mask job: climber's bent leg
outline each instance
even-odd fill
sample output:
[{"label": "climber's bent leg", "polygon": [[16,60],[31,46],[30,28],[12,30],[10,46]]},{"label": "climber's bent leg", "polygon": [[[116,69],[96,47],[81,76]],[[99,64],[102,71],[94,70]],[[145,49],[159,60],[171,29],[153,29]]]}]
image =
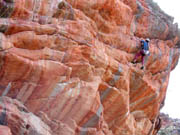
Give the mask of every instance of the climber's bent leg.
[{"label": "climber's bent leg", "polygon": [[136,54],[132,62],[132,63],[136,63],[139,56],[141,56],[141,51],[140,51],[137,53]]},{"label": "climber's bent leg", "polygon": [[142,57],[141,59],[142,65],[141,69],[144,69],[144,64],[145,54],[142,52],[141,51]]}]

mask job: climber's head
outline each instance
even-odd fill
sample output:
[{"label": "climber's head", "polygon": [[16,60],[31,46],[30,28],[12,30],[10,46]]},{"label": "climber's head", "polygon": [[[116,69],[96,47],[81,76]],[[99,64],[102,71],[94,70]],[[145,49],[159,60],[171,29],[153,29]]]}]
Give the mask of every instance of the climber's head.
[{"label": "climber's head", "polygon": [[150,42],[150,39],[148,38],[147,37],[145,41],[147,42]]}]

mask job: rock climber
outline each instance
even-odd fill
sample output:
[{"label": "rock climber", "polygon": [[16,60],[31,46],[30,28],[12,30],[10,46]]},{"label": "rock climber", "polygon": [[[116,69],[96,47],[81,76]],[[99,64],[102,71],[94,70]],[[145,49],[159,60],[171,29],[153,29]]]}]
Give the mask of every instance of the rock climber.
[{"label": "rock climber", "polygon": [[150,54],[149,49],[149,45],[150,39],[148,38],[145,39],[147,40],[142,40],[140,41],[141,45],[141,49],[140,50],[135,56],[132,62],[134,65],[136,63],[139,56],[141,56],[141,59],[142,65],[141,69],[144,69],[144,60],[145,56],[149,55]]}]

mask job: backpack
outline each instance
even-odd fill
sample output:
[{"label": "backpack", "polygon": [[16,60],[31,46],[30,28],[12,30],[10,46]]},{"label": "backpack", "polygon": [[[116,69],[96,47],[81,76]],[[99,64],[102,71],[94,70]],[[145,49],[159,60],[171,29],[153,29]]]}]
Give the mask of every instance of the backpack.
[{"label": "backpack", "polygon": [[149,47],[148,42],[147,42],[143,40],[141,40],[141,48],[143,51],[145,55],[149,55],[150,54],[149,49]]}]

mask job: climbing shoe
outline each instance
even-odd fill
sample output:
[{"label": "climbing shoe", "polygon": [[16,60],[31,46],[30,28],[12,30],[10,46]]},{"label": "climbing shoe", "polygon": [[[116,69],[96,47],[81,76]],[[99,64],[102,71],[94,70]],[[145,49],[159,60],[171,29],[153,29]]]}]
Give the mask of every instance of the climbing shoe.
[{"label": "climbing shoe", "polygon": [[144,69],[144,66],[142,66],[141,69]]}]

